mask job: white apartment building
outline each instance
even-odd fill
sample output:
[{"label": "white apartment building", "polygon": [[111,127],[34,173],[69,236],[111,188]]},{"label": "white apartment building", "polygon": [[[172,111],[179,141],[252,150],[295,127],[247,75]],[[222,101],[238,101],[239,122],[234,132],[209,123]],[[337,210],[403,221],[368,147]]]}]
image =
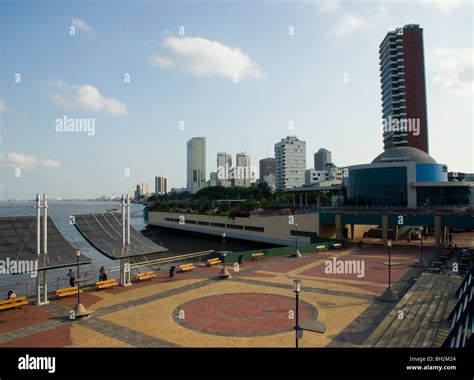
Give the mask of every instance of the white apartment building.
[{"label": "white apartment building", "polygon": [[230,172],[232,165],[232,159],[231,154],[223,152],[219,152],[218,154],[217,152],[217,180],[224,181],[228,181],[229,179]]},{"label": "white apartment building", "polygon": [[326,164],[326,170],[322,170],[308,169],[305,172],[305,185],[310,186],[314,184],[320,184],[323,182],[328,182],[331,184],[342,184],[343,176],[343,167],[338,167],[333,164]]},{"label": "white apartment building", "polygon": [[145,182],[141,183],[141,190],[142,194],[141,195],[145,196],[149,196],[150,194],[150,184],[148,182]]},{"label": "white apartment building", "polygon": [[245,153],[236,153],[236,166],[231,169],[231,173],[230,177],[232,180],[234,186],[246,187],[250,187],[255,173],[252,172],[250,155]]},{"label": "white apartment building", "polygon": [[298,187],[302,187],[305,183],[306,159],[306,142],[300,140],[295,136],[288,136],[275,144],[275,170],[276,186],[277,190],[281,190]]}]

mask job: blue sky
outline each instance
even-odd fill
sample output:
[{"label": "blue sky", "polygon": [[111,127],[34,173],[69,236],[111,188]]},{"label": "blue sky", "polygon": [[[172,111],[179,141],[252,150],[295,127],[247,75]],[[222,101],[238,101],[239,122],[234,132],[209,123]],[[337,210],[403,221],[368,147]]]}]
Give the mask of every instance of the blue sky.
[{"label": "blue sky", "polygon": [[[378,57],[378,46],[388,30],[407,23],[419,23],[424,30],[430,154],[439,162],[447,164],[450,171],[473,172],[473,121],[472,2],[422,0],[389,2],[374,1],[236,2],[115,2],[7,1],[1,0],[1,91],[0,95],[1,141],[1,199],[32,198],[36,192],[47,192],[50,197],[95,197],[105,194],[132,193],[137,183],[145,181],[152,183],[155,175],[168,176],[171,187],[186,186],[186,141],[193,136],[207,136],[207,171],[215,170],[217,151],[250,153],[254,166],[262,158],[273,155],[273,145],[286,135],[296,135],[307,142],[307,168],[312,167],[312,154],[321,147],[331,150],[334,163],[343,166],[369,162],[382,151],[381,110]],[[95,133],[57,132],[54,121],[62,117],[95,119]],[[15,74],[21,74],[21,83],[15,82]],[[130,83],[123,82],[127,72],[130,76]],[[76,35],[70,35],[72,25]]]}]

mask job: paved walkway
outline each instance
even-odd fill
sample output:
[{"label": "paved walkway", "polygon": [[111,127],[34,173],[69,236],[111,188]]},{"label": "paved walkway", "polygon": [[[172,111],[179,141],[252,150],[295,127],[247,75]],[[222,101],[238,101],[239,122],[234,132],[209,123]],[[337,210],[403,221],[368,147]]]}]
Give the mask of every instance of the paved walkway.
[{"label": "paved walkway", "polygon": [[[217,280],[222,266],[209,267],[199,266],[191,272],[181,273],[170,280],[165,272],[158,272],[154,280],[103,291],[85,288],[81,300],[93,314],[87,319],[72,322],[68,317],[76,302],[75,297],[59,300],[52,299],[49,304],[42,306],[29,305],[19,309],[0,313],[0,347],[254,347],[294,347],[295,303],[292,281],[296,278],[303,279],[299,315],[301,322],[317,319],[327,326],[325,335],[306,331],[300,345],[304,347],[344,346],[360,346],[388,314],[393,305],[380,302],[378,298],[386,288],[387,272],[387,252],[385,248],[375,246],[361,249],[354,248],[325,252],[305,254],[302,258],[277,257],[253,262],[245,262],[236,273],[232,264],[228,266],[233,278],[226,280]],[[392,247],[392,280],[401,296],[405,293],[408,280],[421,272],[412,265],[419,255],[418,247]],[[425,257],[435,254],[432,249],[426,248]]]}]

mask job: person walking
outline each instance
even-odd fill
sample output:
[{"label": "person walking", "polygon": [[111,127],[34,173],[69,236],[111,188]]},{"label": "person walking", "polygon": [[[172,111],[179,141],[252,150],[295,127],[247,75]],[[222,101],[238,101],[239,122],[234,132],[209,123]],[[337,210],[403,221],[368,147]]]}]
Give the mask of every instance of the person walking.
[{"label": "person walking", "polygon": [[107,280],[107,276],[104,266],[101,266],[100,270],[99,271],[99,281],[105,281]]},{"label": "person walking", "polygon": [[75,285],[75,281],[76,277],[75,272],[73,272],[70,268],[69,271],[67,275],[69,278],[69,283],[71,287],[74,287]]}]

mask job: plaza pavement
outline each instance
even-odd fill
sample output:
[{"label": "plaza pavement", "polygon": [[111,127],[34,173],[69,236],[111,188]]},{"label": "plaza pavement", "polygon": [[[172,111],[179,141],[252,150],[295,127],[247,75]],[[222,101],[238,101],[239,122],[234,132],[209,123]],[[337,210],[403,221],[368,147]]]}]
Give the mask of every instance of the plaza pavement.
[{"label": "plaza pavement", "polygon": [[[232,262],[227,265],[233,278],[226,280],[216,279],[223,266],[208,267],[199,266],[191,272],[179,273],[170,279],[166,270],[158,271],[156,279],[110,290],[85,289],[80,301],[94,313],[87,319],[72,321],[67,318],[76,301],[75,297],[57,300],[51,295],[50,303],[42,306],[28,305],[16,310],[0,312],[0,347],[294,347],[294,319],[295,298],[292,290],[294,277],[302,280],[302,291],[300,295],[300,322],[307,322],[316,318],[327,326],[327,331],[323,334],[305,331],[300,343],[300,347],[361,346],[394,305],[377,300],[387,286],[387,249],[380,246],[353,248],[304,254],[302,258],[276,257],[250,262],[244,262],[236,273]],[[392,249],[392,280],[395,290],[403,294],[409,279],[421,273],[412,263],[419,258],[419,247],[395,245]],[[365,276],[359,277],[355,274],[325,273],[325,261],[334,257],[339,260],[360,260],[364,262]],[[425,254],[428,259],[434,255],[434,248],[426,247]]]}]

